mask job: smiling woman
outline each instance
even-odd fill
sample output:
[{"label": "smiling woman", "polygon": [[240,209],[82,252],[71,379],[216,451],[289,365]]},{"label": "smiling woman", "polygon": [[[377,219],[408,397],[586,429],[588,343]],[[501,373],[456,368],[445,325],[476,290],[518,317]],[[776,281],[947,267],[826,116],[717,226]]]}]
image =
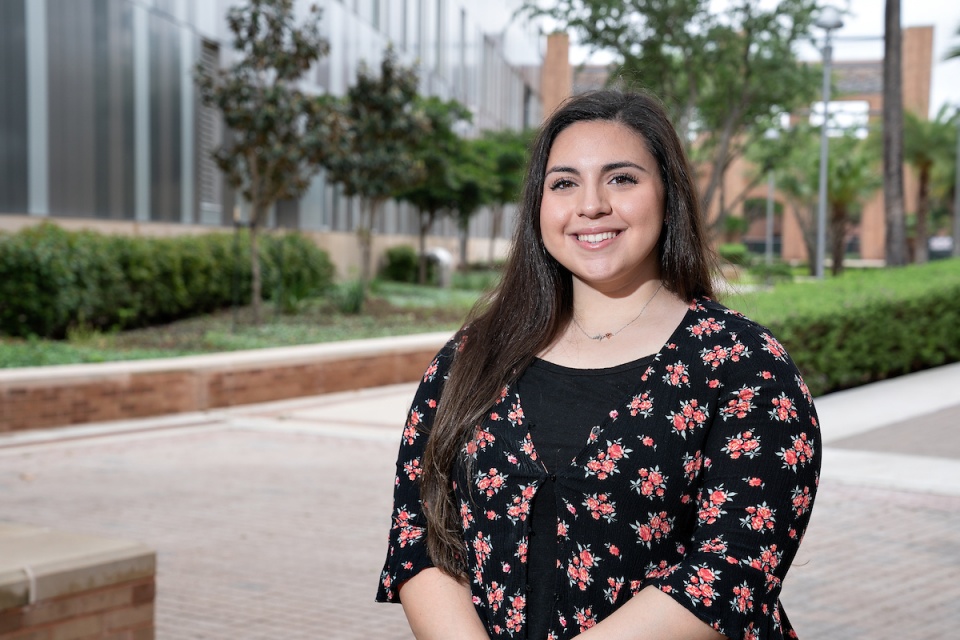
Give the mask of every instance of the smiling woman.
[{"label": "smiling woman", "polygon": [[649,95],[603,91],[573,97],[548,118],[534,145],[512,251],[499,285],[428,367],[410,410],[398,458],[390,545],[377,600],[401,602],[417,638],[648,639],[746,638],[772,640],[795,637],[777,597],[809,519],[819,472],[817,417],[807,388],[785,350],[767,329],[711,300],[711,262],[689,167],[680,142],[658,101]]}]

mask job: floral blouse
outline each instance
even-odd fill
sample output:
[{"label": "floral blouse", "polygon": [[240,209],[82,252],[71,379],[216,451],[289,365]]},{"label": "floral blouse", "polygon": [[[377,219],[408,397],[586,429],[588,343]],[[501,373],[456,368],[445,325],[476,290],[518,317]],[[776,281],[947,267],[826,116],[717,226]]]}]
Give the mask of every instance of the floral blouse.
[{"label": "floral blouse", "polygon": [[[454,490],[459,506],[474,604],[491,637],[525,638],[526,566],[531,501],[545,481],[556,483],[558,552],[555,613],[549,640],[569,639],[598,623],[644,587],[653,585],[730,639],[766,640],[796,637],[778,600],[780,588],[809,520],[819,476],[819,425],[809,391],[781,344],[765,328],[705,297],[692,302],[682,322],[648,367],[635,371],[636,385],[592,430],[579,455],[550,475],[541,463],[525,421],[522,397],[507,385],[463,453],[473,464],[459,464]],[[413,401],[399,451],[388,553],[376,600],[398,602],[397,586],[431,564],[426,548],[426,525],[419,496],[420,461],[456,344],[452,340],[429,366]]]}]

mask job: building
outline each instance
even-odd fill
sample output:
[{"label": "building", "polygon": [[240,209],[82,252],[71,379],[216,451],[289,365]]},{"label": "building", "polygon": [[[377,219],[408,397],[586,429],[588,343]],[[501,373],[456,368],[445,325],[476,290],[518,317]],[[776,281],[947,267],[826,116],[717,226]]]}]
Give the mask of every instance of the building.
[{"label": "building", "polygon": [[[242,0],[5,0],[0,3],[0,197],[0,229],[12,230],[49,219],[69,227],[85,227],[121,233],[164,234],[207,231],[233,225],[235,208],[244,211],[208,156],[222,137],[219,114],[199,105],[193,78],[194,65],[226,66],[234,55],[225,18],[228,9]],[[298,13],[305,17],[311,3],[322,8],[321,31],[330,44],[330,53],[310,71],[303,88],[319,93],[345,94],[363,63],[376,69],[389,42],[393,44],[404,64],[418,64],[422,94],[458,99],[473,111],[475,130],[535,126],[541,117],[538,68],[542,57],[538,26],[512,17],[520,0],[489,0],[481,6],[465,0],[295,0]],[[278,203],[267,226],[299,229],[314,236],[331,254],[343,277],[359,264],[351,237],[359,216],[359,204],[320,177],[300,200]],[[379,223],[377,248],[411,241],[417,232],[416,212],[405,204],[389,203]],[[435,243],[455,245],[456,225],[444,221],[437,225]],[[481,211],[470,228],[476,244],[489,232],[489,218]]]}]

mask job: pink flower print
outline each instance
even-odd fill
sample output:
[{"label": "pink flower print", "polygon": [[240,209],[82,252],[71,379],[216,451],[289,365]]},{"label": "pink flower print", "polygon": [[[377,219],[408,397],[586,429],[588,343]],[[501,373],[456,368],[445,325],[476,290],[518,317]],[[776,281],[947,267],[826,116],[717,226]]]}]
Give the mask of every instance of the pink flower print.
[{"label": "pink flower print", "polygon": [[659,469],[659,465],[652,468],[642,468],[638,470],[639,478],[632,481],[630,486],[642,496],[652,499],[664,497],[667,484],[667,479]]},{"label": "pink flower print", "polygon": [[656,450],[656,445],[654,440],[651,436],[641,435],[639,437],[640,441],[643,446],[650,447]]},{"label": "pink flower print", "polygon": [[482,472],[477,474],[476,483],[477,488],[483,492],[489,497],[495,495],[504,486],[507,475],[501,473],[495,468],[491,468],[486,473]]},{"label": "pink flower print", "polygon": [[412,445],[419,435],[417,428],[422,423],[423,414],[414,407],[410,412],[402,435],[403,441],[408,445]]},{"label": "pink flower print", "polygon": [[658,564],[649,563],[645,569],[645,577],[651,580],[663,578],[672,575],[675,571],[679,569],[679,565],[671,565],[665,560],[660,560]]},{"label": "pink flower print", "polygon": [[515,556],[521,564],[525,564],[527,560],[528,547],[528,543],[527,539],[522,539],[518,544],[515,552]]},{"label": "pink flower print", "polygon": [[605,492],[600,494],[594,494],[586,496],[583,504],[594,519],[599,520],[602,518],[609,523],[616,522],[616,513],[615,502],[611,501]]},{"label": "pink flower print", "polygon": [[620,460],[625,458],[632,450],[624,448],[620,439],[613,442],[607,440],[607,449],[598,453],[595,457],[589,459],[585,466],[585,478],[595,474],[599,480],[603,480],[607,478],[612,474],[618,472],[617,464]]},{"label": "pink flower print", "polygon": [[762,370],[758,375],[761,379],[765,380],[769,380],[776,379],[776,376],[771,372],[766,370]]},{"label": "pink flower print", "polygon": [[528,432],[521,443],[520,448],[532,461],[536,461],[538,459],[538,455],[536,451],[530,434]]},{"label": "pink flower print", "polygon": [[798,415],[796,409],[795,404],[791,398],[787,397],[785,393],[781,392],[780,396],[771,401],[774,407],[769,413],[772,418],[781,422],[791,422],[797,419]]},{"label": "pink flower print", "polygon": [[792,491],[791,502],[797,516],[799,517],[810,510],[812,502],[811,490],[809,486],[800,487],[798,486]]},{"label": "pink flower print", "polygon": [[438,360],[436,357],[429,366],[425,372],[423,378],[423,382],[426,383],[434,380],[438,369]]},{"label": "pink flower print", "polygon": [[611,410],[609,413],[609,417],[614,421],[618,418],[618,414],[617,410]]},{"label": "pink flower print", "polygon": [[740,613],[746,613],[752,611],[754,607],[752,592],[747,583],[743,582],[739,586],[735,586],[733,590],[734,595],[734,599],[731,603],[734,610]]},{"label": "pink flower print", "polygon": [[428,399],[427,402],[427,406],[432,409],[435,409],[437,406],[437,401],[434,399]]},{"label": "pink flower print", "polygon": [[767,352],[776,359],[782,361],[786,361],[786,351],[778,340],[766,333],[762,333],[761,336],[765,343],[762,349]]},{"label": "pink flower print", "polygon": [[564,538],[568,538],[568,524],[561,520],[558,520],[557,533],[558,537]]},{"label": "pink flower print", "polygon": [[706,606],[711,606],[716,596],[714,589],[714,583],[719,575],[719,572],[715,571],[704,565],[699,565],[694,567],[694,572],[691,574],[686,582],[685,591],[692,600],[694,604],[702,604]]},{"label": "pink flower print", "polygon": [[474,521],[474,517],[472,513],[468,502],[464,501],[461,501],[459,512],[461,519],[462,528],[465,530],[469,529],[471,525]]},{"label": "pink flower print", "polygon": [[712,349],[703,349],[700,354],[700,356],[704,364],[710,365],[712,369],[716,369],[725,362],[731,355],[730,350],[719,345],[715,345]]},{"label": "pink flower print", "polygon": [[629,526],[636,531],[639,543],[651,548],[654,541],[658,541],[669,534],[672,530],[673,526],[674,518],[668,518],[665,510],[658,513],[648,513],[648,522],[643,524],[636,522]]},{"label": "pink flower print", "polygon": [[666,373],[663,378],[664,382],[672,386],[689,386],[689,377],[687,367],[683,362],[677,362],[666,366]]},{"label": "pink flower print", "polygon": [[492,611],[498,611],[504,600],[504,594],[503,587],[493,580],[487,589],[487,602]]},{"label": "pink flower print", "polygon": [[808,403],[812,402],[812,397],[808,387],[805,383],[801,376],[795,374],[795,381],[799,387],[802,394]]},{"label": "pink flower print", "polygon": [[749,487],[758,487],[762,488],[765,484],[761,478],[757,477],[750,477],[742,479]]},{"label": "pink flower print", "polygon": [[597,624],[597,618],[595,614],[593,614],[591,607],[582,608],[575,608],[574,616],[579,627],[581,633],[594,626]]},{"label": "pink flower print", "polygon": [[526,604],[524,595],[516,594],[510,600],[510,605],[507,611],[506,627],[508,632],[511,636],[520,631],[525,621],[525,606]]},{"label": "pink flower print", "polygon": [[720,380],[716,379],[708,379],[707,382],[707,386],[712,389],[717,389],[721,387],[722,386]]},{"label": "pink flower print", "polygon": [[479,427],[476,429],[475,439],[478,449],[485,449],[494,443],[496,439],[492,433]]},{"label": "pink flower print", "polygon": [[725,555],[728,547],[722,537],[719,536],[704,542],[700,547],[700,551],[706,553],[715,553],[721,555]]},{"label": "pink flower print", "polygon": [[730,458],[736,460],[743,456],[752,459],[758,455],[760,451],[760,441],[759,436],[755,436],[753,431],[747,430],[727,438],[727,443],[720,450],[728,454]]},{"label": "pink flower print", "polygon": [[646,392],[639,395],[634,396],[627,405],[631,415],[635,417],[640,415],[647,419],[652,413],[654,399]]},{"label": "pink flower print", "polygon": [[491,412],[489,418],[494,421],[498,421],[502,419],[498,412]]},{"label": "pink flower print", "polygon": [[700,502],[701,506],[698,515],[698,520],[700,525],[707,525],[714,524],[719,517],[727,513],[722,507],[737,493],[727,491],[721,483],[714,489],[705,490],[700,497]]},{"label": "pink flower print", "polygon": [[737,340],[730,349],[730,360],[734,362],[739,362],[743,358],[747,358],[751,355],[749,349],[741,342]]},{"label": "pink flower print", "polygon": [[782,458],[784,468],[789,468],[796,472],[798,466],[803,466],[813,458],[814,452],[812,445],[808,442],[808,437],[806,433],[801,433],[793,438],[793,442],[791,448],[781,448],[777,455]]},{"label": "pink flower print", "polygon": [[759,557],[753,558],[749,558],[743,562],[754,569],[763,572],[765,579],[768,592],[778,587],[781,582],[780,578],[776,576],[775,572],[782,560],[783,553],[777,549],[777,545],[774,544],[770,546],[761,548]]},{"label": "pink flower print", "polygon": [[474,552],[477,564],[481,568],[489,558],[493,549],[490,535],[485,537],[482,533],[478,533],[476,537],[472,540],[471,545]]},{"label": "pink flower print", "polygon": [[620,552],[619,548],[615,545],[608,543],[606,545],[609,553],[613,556],[620,557]]},{"label": "pink flower print", "polygon": [[725,327],[725,323],[712,318],[699,320],[697,324],[687,327],[692,336],[702,340],[704,336],[709,336],[721,330]]},{"label": "pink flower print", "polygon": [[671,423],[675,431],[685,438],[688,432],[704,425],[709,415],[707,408],[700,407],[697,399],[681,402],[680,411],[671,413],[667,418]]},{"label": "pink flower print", "polygon": [[615,603],[624,584],[624,578],[615,578],[611,577],[607,579],[609,587],[604,590],[605,597],[609,603],[613,604]]},{"label": "pink flower print", "polygon": [[684,454],[683,461],[683,469],[689,483],[694,482],[700,471],[703,465],[703,459],[701,451],[696,451],[694,455]]},{"label": "pink flower print", "polygon": [[424,528],[419,526],[414,525],[411,521],[416,518],[416,514],[407,510],[405,505],[398,508],[393,519],[393,529],[399,530],[399,545],[401,548],[414,543],[423,538],[426,532]]},{"label": "pink flower print", "polygon": [[531,485],[520,486],[521,494],[513,496],[511,502],[507,508],[507,516],[512,522],[525,521],[530,513],[531,501],[535,493],[535,487]]},{"label": "pink flower print", "polygon": [[420,458],[416,458],[403,463],[405,473],[410,481],[414,481],[421,475],[423,470],[420,465]]},{"label": "pink flower print", "polygon": [[[645,370],[641,377],[641,381],[645,382],[648,381],[649,377],[653,374],[655,370],[652,366],[648,366]],[[667,347],[669,349],[672,347],[668,344]]]},{"label": "pink flower print", "polygon": [[771,530],[775,527],[775,511],[764,502],[759,505],[747,507],[743,510],[748,514],[741,519],[741,523],[743,526],[759,532],[764,532]]},{"label": "pink flower print", "polygon": [[599,561],[591,552],[589,545],[582,545],[578,543],[578,550],[571,558],[568,562],[567,573],[571,586],[577,586],[581,591],[585,591],[592,582],[593,578],[591,574],[591,570]]},{"label": "pink flower print", "polygon": [[517,401],[511,405],[511,408],[506,417],[513,426],[519,426],[523,424],[524,414],[522,406]]},{"label": "pink flower print", "polygon": [[744,386],[736,392],[736,397],[729,400],[726,405],[720,411],[720,415],[725,421],[729,418],[743,419],[755,408],[754,401],[755,396],[759,391],[759,387],[750,387]]}]

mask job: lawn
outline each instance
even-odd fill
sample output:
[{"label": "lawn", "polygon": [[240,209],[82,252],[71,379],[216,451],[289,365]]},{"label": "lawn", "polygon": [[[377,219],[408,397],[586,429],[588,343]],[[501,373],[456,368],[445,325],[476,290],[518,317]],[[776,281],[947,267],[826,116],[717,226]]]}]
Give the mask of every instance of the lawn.
[{"label": "lawn", "polygon": [[374,282],[362,315],[342,313],[339,301],[345,293],[341,289],[326,297],[306,301],[293,313],[279,313],[271,303],[265,303],[265,321],[259,326],[252,325],[250,308],[226,309],[214,314],[177,321],[166,325],[120,332],[72,331],[67,340],[19,339],[0,337],[0,368],[4,368],[153,358],[326,342],[438,331],[456,331],[481,293],[480,289],[443,289],[388,282]]}]

